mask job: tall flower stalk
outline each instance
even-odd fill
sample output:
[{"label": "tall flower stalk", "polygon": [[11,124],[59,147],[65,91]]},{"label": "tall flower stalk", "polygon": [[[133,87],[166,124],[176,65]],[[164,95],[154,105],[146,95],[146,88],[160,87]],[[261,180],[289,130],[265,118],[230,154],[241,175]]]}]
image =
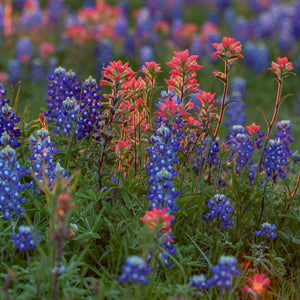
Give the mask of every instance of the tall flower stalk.
[{"label": "tall flower stalk", "polygon": [[258,171],[260,170],[263,159],[264,154],[264,150],[265,150],[270,139],[270,137],[271,131],[275,122],[279,109],[280,106],[284,100],[281,99],[283,83],[283,79],[288,76],[292,74],[293,67],[291,62],[288,62],[288,59],[285,57],[282,58],[278,57],[276,62],[272,62],[271,66],[268,70],[272,71],[276,76],[276,80],[278,85],[277,90],[277,94],[276,99],[275,106],[272,118],[270,122],[268,122],[268,129],[266,137],[265,142],[261,156],[258,166]]},{"label": "tall flower stalk", "polygon": [[222,43],[214,43],[213,46],[217,51],[214,52],[213,55],[217,56],[224,61],[224,72],[214,71],[215,78],[219,79],[224,85],[223,91],[220,111],[219,118],[216,129],[215,128],[214,138],[216,138],[219,132],[223,117],[225,109],[225,101],[227,93],[228,87],[228,83],[229,75],[231,67],[238,58],[243,58],[243,54],[240,54],[242,47],[239,41],[234,42],[236,41],[232,38],[224,37],[223,36]]}]

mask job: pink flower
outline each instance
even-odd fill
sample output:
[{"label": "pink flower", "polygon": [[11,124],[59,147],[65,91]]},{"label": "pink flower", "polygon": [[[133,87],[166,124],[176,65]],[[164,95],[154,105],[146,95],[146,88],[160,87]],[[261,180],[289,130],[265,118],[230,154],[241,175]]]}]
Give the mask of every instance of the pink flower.
[{"label": "pink flower", "polygon": [[161,229],[163,231],[170,231],[171,227],[171,221],[175,218],[167,212],[167,208],[165,207],[161,209],[157,209],[155,206],[152,211],[146,211],[146,212],[145,216],[140,218],[140,220],[148,224],[149,225],[149,229],[152,230],[160,223],[158,222],[162,222]]},{"label": "pink flower", "polygon": [[240,43],[240,41],[236,41],[232,38],[228,37],[223,37],[222,42],[223,43],[213,43],[212,45],[217,51],[213,53],[213,55],[218,56],[222,59],[227,60],[230,62],[235,61],[238,57],[243,58],[243,54],[240,54],[242,47]]},{"label": "pink flower", "polygon": [[256,125],[255,123],[250,124],[252,125],[246,126],[247,131],[252,135],[256,133],[256,132],[260,130],[260,125]]},{"label": "pink flower", "polygon": [[290,62],[288,62],[288,58],[287,57],[283,57],[283,58],[278,57],[276,62],[272,62],[271,67],[267,69],[273,71],[277,76],[280,79],[288,75],[293,69],[292,63]]},{"label": "pink flower", "polygon": [[265,278],[265,274],[263,273],[261,274],[257,273],[252,277],[247,277],[251,284],[251,288],[247,285],[244,286],[243,290],[247,292],[258,294],[262,293],[264,289],[264,287],[269,285],[270,283],[270,282],[269,278]]},{"label": "pink flower", "polygon": [[53,55],[55,52],[55,45],[51,43],[47,42],[42,42],[39,47],[39,53],[41,57],[45,57]]}]

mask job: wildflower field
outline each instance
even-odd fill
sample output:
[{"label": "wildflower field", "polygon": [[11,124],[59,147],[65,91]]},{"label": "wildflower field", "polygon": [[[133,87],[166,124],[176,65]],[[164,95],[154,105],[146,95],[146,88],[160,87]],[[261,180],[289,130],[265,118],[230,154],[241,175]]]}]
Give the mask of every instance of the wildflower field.
[{"label": "wildflower field", "polygon": [[67,299],[156,299],[179,300],[202,299],[300,299],[300,197],[298,189],[300,178],[300,119],[300,82],[298,73],[300,69],[300,1],[260,0],[137,0],[129,1],[77,0],[7,0],[0,3],[0,299]]}]

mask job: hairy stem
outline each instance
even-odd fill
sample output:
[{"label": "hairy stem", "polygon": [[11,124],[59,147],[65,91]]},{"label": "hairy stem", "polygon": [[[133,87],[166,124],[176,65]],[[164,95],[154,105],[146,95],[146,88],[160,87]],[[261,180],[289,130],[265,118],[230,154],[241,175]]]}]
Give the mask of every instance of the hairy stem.
[{"label": "hairy stem", "polygon": [[222,121],[225,108],[225,101],[227,93],[228,87],[228,80],[229,70],[228,63],[225,62],[225,69],[224,73],[225,75],[225,79],[223,91],[221,106],[220,110],[220,114],[218,122],[214,135],[214,139],[217,137],[221,124]]}]

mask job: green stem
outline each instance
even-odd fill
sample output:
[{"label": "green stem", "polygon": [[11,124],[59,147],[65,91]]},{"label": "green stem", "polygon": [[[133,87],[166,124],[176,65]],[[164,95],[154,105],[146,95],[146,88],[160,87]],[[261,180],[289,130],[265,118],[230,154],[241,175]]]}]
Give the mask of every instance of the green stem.
[{"label": "green stem", "polygon": [[279,110],[280,102],[282,91],[283,79],[277,81],[278,83],[277,93],[275,106],[273,116],[271,121],[268,127],[268,130],[264,145],[263,149],[262,147],[262,152],[259,163],[257,169],[258,173],[260,170],[263,158],[263,153],[266,148],[270,138],[271,131],[277,116]]},{"label": "green stem", "polygon": [[217,137],[220,127],[222,121],[225,108],[225,101],[227,93],[228,87],[228,83],[229,67],[227,62],[225,62],[225,70],[224,75],[225,73],[225,79],[223,92],[221,106],[220,110],[220,114],[218,122],[214,135],[214,139]]}]

